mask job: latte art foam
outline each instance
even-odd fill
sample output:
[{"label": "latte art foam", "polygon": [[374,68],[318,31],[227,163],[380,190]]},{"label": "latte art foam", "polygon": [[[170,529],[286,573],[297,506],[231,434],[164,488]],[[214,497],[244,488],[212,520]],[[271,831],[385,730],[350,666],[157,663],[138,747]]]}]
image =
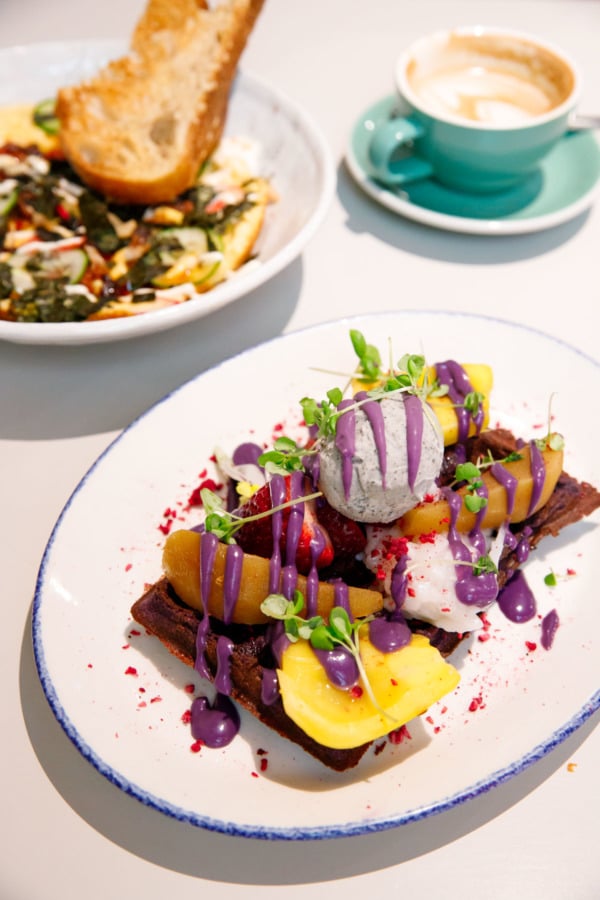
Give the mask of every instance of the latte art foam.
[{"label": "latte art foam", "polygon": [[426,107],[437,115],[449,114],[472,121],[505,126],[513,125],[518,126],[551,110],[555,104],[550,96],[537,84],[511,72],[486,68],[479,66],[469,66],[434,73],[415,80],[412,87]]}]

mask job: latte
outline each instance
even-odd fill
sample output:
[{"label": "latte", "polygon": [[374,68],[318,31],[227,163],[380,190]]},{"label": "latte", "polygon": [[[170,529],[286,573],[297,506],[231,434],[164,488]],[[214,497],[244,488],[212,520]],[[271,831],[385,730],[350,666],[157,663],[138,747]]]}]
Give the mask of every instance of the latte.
[{"label": "latte", "polygon": [[500,127],[519,127],[551,111],[564,101],[572,89],[572,78],[569,68],[557,57],[546,51],[542,52],[537,47],[535,56],[529,43],[491,44],[481,47],[469,46],[469,39],[461,37],[449,41],[443,52],[435,57],[414,58],[409,65],[407,73],[408,83],[424,108],[434,114]]}]

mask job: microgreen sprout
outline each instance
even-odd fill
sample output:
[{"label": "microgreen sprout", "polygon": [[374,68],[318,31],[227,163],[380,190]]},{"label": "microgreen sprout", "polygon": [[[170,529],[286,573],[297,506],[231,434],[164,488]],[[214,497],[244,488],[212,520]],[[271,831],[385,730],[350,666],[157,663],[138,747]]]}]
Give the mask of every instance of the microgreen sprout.
[{"label": "microgreen sprout", "polygon": [[203,488],[200,492],[201,501],[206,511],[204,526],[206,531],[215,535],[221,541],[225,543],[235,543],[234,536],[244,525],[271,516],[276,512],[290,507],[298,503],[309,501],[322,496],[321,492],[315,492],[286,502],[254,515],[240,516],[226,509],[223,500],[219,495],[207,488]]},{"label": "microgreen sprout", "polygon": [[304,458],[312,452],[298,445],[295,441],[287,437],[283,436],[274,441],[273,449],[260,455],[258,459],[258,464],[262,466],[269,472],[285,475],[291,472],[304,469]]},{"label": "microgreen sprout", "polygon": [[351,329],[350,334],[352,345],[359,361],[355,378],[371,382],[379,380],[382,374],[381,369],[381,359],[379,351],[375,346],[368,344],[363,334],[359,330]]},{"label": "microgreen sprout", "polygon": [[481,555],[472,566],[473,575],[478,576],[485,574],[498,574],[498,567],[489,555]]},{"label": "microgreen sprout", "polygon": [[464,502],[467,509],[473,513],[477,513],[487,505],[487,497],[476,493],[483,485],[480,468],[474,463],[470,462],[458,464],[455,471],[456,482],[466,482],[466,488],[467,492],[464,498]]},{"label": "microgreen sprout", "polygon": [[305,423],[309,426],[316,426],[319,436],[326,437],[334,435],[336,430],[337,421],[339,417],[340,413],[337,408],[343,397],[342,391],[338,388],[334,388],[327,392],[327,399],[320,402],[308,397],[304,397],[300,402],[303,412]]},{"label": "microgreen sprout", "polygon": [[545,436],[535,440],[536,446],[542,451],[549,449],[555,451],[562,451],[564,448],[564,438],[560,433],[551,431],[552,419],[552,404],[555,394],[551,393],[548,404],[548,428]]},{"label": "microgreen sprout", "polygon": [[479,413],[482,406],[485,400],[485,396],[483,393],[476,391],[472,391],[467,393],[462,404],[466,411],[470,413],[472,417],[476,417]]},{"label": "microgreen sprout", "polygon": [[551,570],[544,578],[544,582],[547,586],[554,587],[557,585],[558,581],[556,574]]},{"label": "microgreen sprout", "polygon": [[304,598],[301,592],[296,590],[291,601],[280,594],[269,594],[261,604],[261,610],[264,614],[283,622],[286,634],[290,641],[295,642],[300,639],[308,640],[313,648],[321,650],[331,650],[340,645],[353,656],[362,682],[373,705],[382,715],[394,722],[397,720],[381,707],[375,696],[364,667],[360,652],[359,630],[373,618],[372,616],[352,621],[343,607],[332,607],[327,623],[320,614],[304,620],[299,614],[304,606]]}]

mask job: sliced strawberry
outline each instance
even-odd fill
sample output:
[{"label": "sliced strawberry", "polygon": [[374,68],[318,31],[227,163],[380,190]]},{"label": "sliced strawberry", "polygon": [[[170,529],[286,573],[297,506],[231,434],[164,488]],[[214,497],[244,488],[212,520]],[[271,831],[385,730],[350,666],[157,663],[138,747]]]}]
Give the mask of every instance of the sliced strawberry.
[{"label": "sliced strawberry", "polygon": [[316,500],[316,513],[318,522],[328,532],[334,551],[334,560],[338,563],[350,561],[363,551],[366,545],[366,535],[358,523],[342,514],[329,505],[326,499],[323,497]]},{"label": "sliced strawberry", "polygon": [[[313,549],[310,545],[316,540],[321,540],[324,545],[316,561],[317,568],[324,568],[330,565],[333,559],[333,548],[327,531],[316,519],[315,499],[306,501],[302,504],[304,514],[296,552],[295,565],[300,573],[308,574],[313,564]],[[236,540],[245,552],[267,558],[271,557],[273,550],[273,533],[274,519],[272,515],[267,515],[262,518],[246,523],[236,534]],[[236,510],[237,515],[248,517],[267,512],[273,508],[271,485],[267,484],[260,488],[249,500]],[[286,547],[291,510],[291,506],[282,511],[280,545],[283,563],[286,564]],[[291,476],[285,476],[284,502],[289,502],[291,495]],[[302,489],[305,495],[312,493],[309,479],[304,479]]]}]

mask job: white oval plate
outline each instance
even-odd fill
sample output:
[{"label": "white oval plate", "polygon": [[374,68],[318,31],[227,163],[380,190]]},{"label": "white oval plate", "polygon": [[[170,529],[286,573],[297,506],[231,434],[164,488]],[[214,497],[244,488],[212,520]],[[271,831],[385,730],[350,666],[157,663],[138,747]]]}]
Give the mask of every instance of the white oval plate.
[{"label": "white oval plate", "polygon": [[[270,179],[279,199],[268,208],[265,224],[256,246],[259,264],[243,269],[229,280],[196,299],[164,310],[121,319],[78,323],[16,323],[0,321],[0,339],[29,344],[85,344],[119,340],[162,331],[205,316],[259,287],[294,260],[314,234],[329,208],[335,185],[334,165],[324,138],[306,113],[277,90],[248,74],[240,73],[232,89],[225,134],[249,136],[261,145],[261,173]],[[88,41],[84,42],[53,42],[20,46],[0,50],[0,105],[36,101],[51,96],[61,86],[90,76],[101,64],[125,51],[123,42]]]},{"label": "white oval plate", "polygon": [[[496,319],[438,312],[397,312],[338,321],[280,337],[225,362],[181,387],[132,424],[100,457],[70,498],[49,540],[39,574],[33,612],[34,647],[40,678],[52,709],[71,740],[99,771],[130,795],[175,818],[216,831],[252,837],[287,839],[328,838],[387,829],[448,809],[510,778],[557,745],[598,707],[597,561],[599,548],[598,514],[544,544],[526,563],[527,576],[537,598],[540,617],[556,606],[561,622],[552,650],[541,649],[539,618],[517,627],[492,611],[489,641],[474,640],[458,654],[462,680],[456,692],[408,727],[413,739],[368,754],[354,771],[336,775],[244,713],[240,734],[228,748],[192,753],[190,731],[181,718],[191,702],[185,686],[200,683],[193,671],[169,655],[154,637],[133,634],[129,608],[148,583],[158,578],[166,510],[177,510],[176,528],[199,521],[184,507],[217,445],[230,452],[240,440],[271,441],[278,422],[298,422],[298,399],[305,395],[321,398],[338,380],[318,368],[350,373],[355,361],[347,332],[353,326],[383,350],[391,336],[397,355],[424,350],[429,361],[451,357],[464,361],[487,360],[495,369],[492,422],[500,421],[525,438],[545,433],[548,398],[556,388],[554,427],[566,434],[566,469],[576,477],[600,484],[599,425],[587,402],[600,388],[599,365],[573,348],[537,331]],[[542,579],[552,569],[560,578],[553,590]]]}]

